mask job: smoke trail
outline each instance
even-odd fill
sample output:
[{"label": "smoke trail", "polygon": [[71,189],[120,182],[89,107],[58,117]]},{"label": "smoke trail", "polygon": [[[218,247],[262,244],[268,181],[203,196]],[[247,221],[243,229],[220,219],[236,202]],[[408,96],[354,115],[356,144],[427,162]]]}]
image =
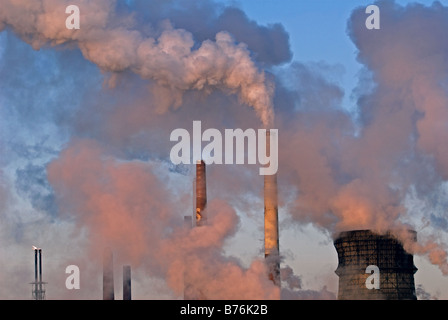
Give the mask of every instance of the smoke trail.
[{"label": "smoke trail", "polygon": [[36,49],[49,45],[66,45],[70,48],[76,45],[82,52],[85,58],[97,65],[102,71],[116,73],[131,71],[145,79],[152,80],[157,84],[156,91],[161,96],[158,111],[163,112],[170,107],[179,108],[182,104],[182,95],[188,90],[209,90],[216,88],[228,93],[237,94],[241,102],[254,108],[263,124],[267,126],[272,125],[273,117],[272,103],[273,83],[267,79],[263,71],[258,70],[245,44],[237,44],[228,32],[218,32],[215,37],[215,41],[206,40],[199,44],[194,42],[193,34],[183,29],[174,29],[168,21],[159,30],[148,35],[138,27],[137,23],[131,14],[121,13],[115,10],[116,1],[80,1],[79,6],[82,11],[82,27],[74,32],[65,27],[65,8],[70,3],[66,1],[42,0],[29,3],[3,0],[0,16],[0,32],[7,26]]}]

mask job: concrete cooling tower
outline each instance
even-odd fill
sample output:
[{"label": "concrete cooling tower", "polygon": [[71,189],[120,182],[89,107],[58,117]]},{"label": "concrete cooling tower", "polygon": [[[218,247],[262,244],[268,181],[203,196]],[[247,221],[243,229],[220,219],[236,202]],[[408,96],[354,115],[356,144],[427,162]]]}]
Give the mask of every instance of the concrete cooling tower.
[{"label": "concrete cooling tower", "polygon": [[[413,261],[413,256],[405,251],[401,242],[389,233],[383,235],[377,234],[369,230],[358,230],[354,231],[341,232],[334,242],[338,255],[339,264],[335,272],[339,277],[339,284],[338,299],[343,300],[416,300],[416,296],[414,280],[414,274],[417,270]],[[415,242],[416,240],[416,231],[409,231],[410,235]]]}]

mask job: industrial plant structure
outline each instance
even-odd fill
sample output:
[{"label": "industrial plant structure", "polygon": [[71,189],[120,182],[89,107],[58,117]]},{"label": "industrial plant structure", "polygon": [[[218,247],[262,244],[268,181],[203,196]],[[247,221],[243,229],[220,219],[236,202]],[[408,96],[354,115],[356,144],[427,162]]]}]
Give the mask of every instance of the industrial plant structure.
[{"label": "industrial plant structure", "polygon": [[[34,300],[45,300],[45,288],[46,282],[42,282],[42,249],[37,247],[33,246],[34,254],[35,277],[35,278],[34,282],[31,282],[32,286],[32,296]],[[39,277],[38,279],[38,275],[39,273]]]},{"label": "industrial plant structure", "polygon": [[[278,216],[277,181],[277,174],[264,176],[264,248],[266,265],[268,270],[268,277],[275,285],[280,286],[280,266],[279,243]],[[194,206],[195,218],[193,218],[196,226],[200,227],[207,223],[207,212],[206,208],[207,204],[206,167],[204,160],[198,160],[196,164],[196,174],[193,185],[194,195]],[[193,299],[198,296],[198,292],[194,293],[193,286],[187,279],[184,279],[184,299]],[[270,137],[271,133],[268,129],[266,132],[266,151],[270,153]],[[191,218],[185,215],[184,219],[185,225],[191,227]],[[199,293],[199,296],[204,296]]]},{"label": "industrial plant structure", "polygon": [[115,299],[114,288],[114,275],[113,258],[113,254],[110,248],[106,248],[103,254],[103,300],[113,300]]},{"label": "industrial plant structure", "polygon": [[[113,252],[110,248],[106,248],[103,253],[103,300],[115,300],[114,274]],[[123,300],[132,300],[131,287],[131,266],[125,265],[123,268]]]},{"label": "industrial plant structure", "polygon": [[123,266],[123,300],[130,300],[132,299],[131,288],[131,266],[127,265]]},{"label": "industrial plant structure", "polygon": [[[390,232],[379,234],[369,230],[356,230],[340,232],[333,242],[338,254],[338,266],[335,272],[339,277],[338,299],[343,300],[368,299],[379,300],[416,300],[416,293],[414,279],[414,275],[417,270],[414,264],[413,255],[405,251],[402,243]],[[267,277],[277,286],[281,286],[280,270],[277,174],[264,176],[264,246],[265,260],[268,272]],[[184,222],[187,229],[194,227],[201,227],[207,225],[207,200],[206,167],[205,162],[201,160],[196,163],[196,172],[193,188],[194,197],[193,204],[193,213],[184,217]],[[113,256],[111,249],[107,248],[104,252],[103,259],[103,300],[115,300]],[[35,253],[35,281],[31,283],[33,287],[33,299],[40,300],[45,298],[44,282],[42,282],[42,250],[34,247]],[[188,263],[186,259],[184,273],[184,298],[190,300],[202,300],[207,298],[188,277]],[[131,266],[123,266],[123,300],[131,300]],[[415,242],[417,235],[415,231],[408,231],[409,238]],[[270,134],[267,130],[267,150],[269,150]],[[369,285],[371,281],[376,282],[374,286]]]},{"label": "industrial plant structure", "polygon": [[[417,270],[414,264],[412,255],[405,251],[401,242],[389,232],[385,234],[378,234],[368,230],[354,230],[340,233],[334,242],[338,255],[339,264],[335,272],[339,277],[339,284],[338,299],[343,300],[416,300],[416,296],[414,280],[414,274]],[[376,288],[369,286],[371,272],[369,266],[377,267],[377,273],[379,282],[376,286]],[[409,231],[413,241],[416,241],[416,231]]]},{"label": "industrial plant structure", "polygon": [[[193,182],[193,196],[194,218],[190,216],[184,216],[184,223],[187,228],[193,228],[192,221],[194,220],[195,226],[200,227],[207,224],[207,213],[206,209],[207,203],[206,169],[205,162],[202,160],[198,160],[196,164],[196,169],[195,178]],[[207,299],[201,291],[197,289],[194,283],[188,279],[188,275],[187,268],[189,267],[186,261],[184,267],[184,300],[205,300]]]},{"label": "industrial plant structure", "polygon": [[201,226],[206,224],[207,220],[206,207],[207,201],[206,178],[206,171],[205,162],[202,160],[197,161],[196,168],[195,191],[195,208],[196,226]]}]

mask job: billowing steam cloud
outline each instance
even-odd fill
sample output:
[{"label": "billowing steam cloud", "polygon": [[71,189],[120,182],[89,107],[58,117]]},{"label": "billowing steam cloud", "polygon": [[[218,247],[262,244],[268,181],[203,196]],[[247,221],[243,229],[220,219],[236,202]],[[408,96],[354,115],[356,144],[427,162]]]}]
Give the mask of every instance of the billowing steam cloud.
[{"label": "billowing steam cloud", "polygon": [[[222,250],[225,240],[235,234],[240,219],[228,204],[219,199],[209,202],[211,216],[209,225],[187,231],[183,225],[183,215],[189,212],[191,185],[177,193],[156,175],[164,165],[159,160],[156,166],[140,161],[148,150],[157,154],[160,143],[136,151],[129,148],[143,145],[132,137],[141,130],[166,130],[163,114],[182,105],[208,105],[208,96],[227,112],[240,112],[241,104],[252,106],[265,127],[273,123],[272,101],[274,86],[259,66],[283,62],[290,58],[287,35],[281,26],[262,27],[251,21],[238,9],[219,11],[217,4],[181,2],[172,8],[162,1],[156,5],[158,17],[147,17],[144,9],[140,16],[135,9],[150,6],[146,1],[133,1],[133,9],[123,2],[104,1],[100,2],[82,1],[78,3],[82,10],[82,28],[78,32],[65,29],[65,8],[68,2],[60,1],[19,2],[3,0],[0,28],[13,32],[43,54],[44,61],[21,44],[8,32],[2,40],[5,45],[2,73],[6,90],[2,94],[7,109],[2,109],[3,121],[24,127],[19,136],[9,130],[1,137],[10,152],[2,165],[16,189],[13,196],[30,201],[31,212],[47,213],[71,243],[67,262],[79,265],[84,275],[84,285],[97,291],[97,258],[106,246],[113,247],[117,259],[133,265],[144,278],[163,279],[171,290],[170,297],[182,297],[186,278],[196,293],[211,299],[249,298],[267,299],[278,298],[281,292],[267,279],[263,259],[255,259],[246,268],[236,259],[225,255]],[[10,220],[19,243],[39,236],[41,248],[53,248],[62,234],[46,231],[47,217],[37,216],[38,222],[32,223],[33,218],[21,214]],[[199,30],[217,30],[213,34],[193,33],[173,25],[195,28],[184,16],[197,17],[204,14],[210,18],[197,21],[211,26]],[[274,36],[280,50],[267,50],[254,58],[252,49],[264,47]],[[220,29],[224,24],[234,27],[235,23],[246,29],[244,34],[231,34]],[[96,82],[104,78],[86,62],[86,58],[102,71],[109,88],[100,88]],[[173,126],[185,125],[183,112],[189,114],[192,110],[176,110],[182,114]],[[30,81],[40,70],[46,76],[44,81]],[[63,261],[45,270],[63,270]],[[42,68],[49,60],[54,63],[52,72]],[[166,10],[171,11],[172,20],[161,19]],[[201,100],[190,96],[190,92],[201,92]],[[226,100],[229,95],[236,95],[239,101]],[[73,297],[62,289],[60,297]],[[249,39],[250,44],[238,43],[238,39]],[[21,296],[10,290],[6,297]],[[8,67],[13,65],[20,66],[14,73]],[[128,92],[123,92],[123,85],[133,88]],[[47,234],[49,239],[42,241],[41,233]],[[176,16],[176,10],[183,10],[182,14]],[[53,46],[64,50],[53,51]],[[61,97],[58,92],[68,93]],[[228,286],[229,280],[236,285]]]},{"label": "billowing steam cloud", "polygon": [[[295,122],[289,116],[284,120],[288,128],[284,145],[279,148],[285,151],[281,163],[287,165],[287,177],[293,185],[298,180],[295,210],[290,211],[298,221],[311,222],[335,233],[342,230],[371,229],[382,232],[392,228],[405,242],[408,249],[419,254],[427,254],[432,263],[439,265],[444,274],[448,274],[447,249],[440,239],[426,238],[415,244],[406,241],[403,229],[421,227],[410,222],[405,201],[407,195],[414,189],[423,198],[435,193],[446,179],[448,158],[446,145],[443,141],[448,134],[448,99],[446,87],[448,47],[440,40],[446,36],[447,24],[447,10],[437,2],[431,8],[420,5],[399,6],[392,1],[380,1],[381,13],[381,29],[373,32],[362,26],[365,20],[364,7],[354,10],[348,24],[348,33],[358,49],[357,60],[365,66],[364,79],[359,85],[357,122],[353,122],[351,116],[339,108],[334,108],[335,102],[340,102],[342,95],[323,77],[315,81],[324,90],[326,99],[324,109],[318,107],[311,109],[305,104],[296,114]],[[316,80],[316,72],[297,64],[289,71],[299,79],[306,77]],[[301,150],[299,154],[292,150]]]},{"label": "billowing steam cloud", "polygon": [[[224,240],[235,232],[238,225],[238,217],[233,209],[220,199],[210,203],[209,211],[214,213],[209,224],[200,228],[186,229],[178,213],[184,210],[181,206],[173,211],[173,196],[163,188],[163,183],[152,172],[151,166],[142,162],[132,162],[120,163],[113,159],[102,158],[102,149],[92,141],[78,141],[63,152],[57,161],[52,162],[48,169],[49,180],[65,205],[68,214],[77,212],[77,222],[80,226],[88,225],[91,231],[92,257],[101,253],[102,247],[111,246],[124,261],[129,261],[137,268],[143,264],[148,271],[149,276],[164,278],[177,295],[182,296],[185,283],[191,283],[198,293],[198,298],[205,297],[209,299],[250,299],[271,299],[279,296],[278,288],[267,279],[265,266],[262,260],[255,260],[246,271],[238,262],[222,256],[221,250]],[[228,286],[228,280],[236,285]]]},{"label": "billowing steam cloud", "polygon": [[37,50],[46,45],[76,44],[82,52],[85,58],[94,63],[103,71],[116,73],[130,70],[145,79],[155,80],[159,97],[158,111],[163,112],[170,107],[181,107],[183,93],[188,90],[211,90],[218,88],[230,93],[237,93],[242,102],[254,108],[265,126],[272,125],[273,117],[272,102],[273,84],[267,80],[263,71],[259,71],[250,57],[250,53],[245,44],[237,44],[230,34],[226,32],[217,33],[214,41],[206,40],[197,48],[192,34],[184,29],[174,29],[167,20],[159,30],[140,30],[131,14],[119,14],[115,11],[116,1],[78,1],[83,11],[83,27],[75,31],[65,28],[65,7],[69,5],[69,1],[42,0],[27,4],[11,1],[4,1],[0,18],[0,30],[8,26]]},{"label": "billowing steam cloud", "polygon": [[[70,2],[58,0],[20,1],[0,0],[0,75],[2,79],[0,90],[0,146],[5,157],[0,158],[0,206],[2,217],[2,239],[15,249],[35,244],[43,248],[51,248],[66,259],[48,266],[48,270],[60,270],[66,261],[79,265],[88,280],[81,285],[99,289],[98,275],[101,271],[94,264],[105,246],[113,247],[117,263],[132,264],[138,279],[161,279],[169,290],[168,297],[182,297],[185,282],[198,298],[228,299],[334,299],[335,295],[324,287],[320,292],[303,288],[302,279],[287,266],[282,267],[282,292],[267,279],[262,259],[254,258],[246,265],[223,250],[228,239],[235,235],[241,223],[240,212],[255,223],[262,223],[262,201],[257,209],[253,199],[260,198],[262,184],[257,173],[248,166],[226,166],[210,168],[210,224],[199,228],[185,229],[182,218],[191,211],[191,181],[182,185],[183,169],[167,166],[169,130],[190,126],[193,120],[202,120],[207,127],[257,127],[259,123],[279,129],[279,203],[289,219],[298,224],[310,223],[329,234],[354,229],[393,230],[405,240],[405,228],[420,229],[419,219],[445,234],[448,228],[440,201],[428,201],[435,194],[443,195],[448,177],[448,153],[444,139],[448,135],[447,66],[448,48],[442,40],[447,37],[448,9],[437,2],[429,8],[419,5],[400,6],[391,1],[381,1],[381,30],[370,31],[365,28],[365,8],[355,9],[348,22],[348,33],[358,50],[358,60],[365,67],[357,89],[353,92],[357,99],[356,111],[342,107],[343,90],[330,78],[336,70],[323,62],[307,63],[294,62],[279,69],[269,69],[291,60],[287,33],[280,24],[261,26],[247,18],[241,10],[222,6],[209,1],[76,1],[81,10],[81,30],[65,29],[65,8]],[[438,233],[431,236],[419,231],[417,243],[406,241],[406,249],[425,256],[448,275],[446,244]],[[15,276],[0,279],[8,287],[33,271],[8,265],[3,259],[1,267]],[[427,205],[422,213],[409,199],[423,201]],[[8,294],[18,298],[26,289]],[[9,256],[5,245],[1,247],[2,256]],[[40,50],[34,51],[16,37]],[[58,244],[69,242],[70,250]]]}]

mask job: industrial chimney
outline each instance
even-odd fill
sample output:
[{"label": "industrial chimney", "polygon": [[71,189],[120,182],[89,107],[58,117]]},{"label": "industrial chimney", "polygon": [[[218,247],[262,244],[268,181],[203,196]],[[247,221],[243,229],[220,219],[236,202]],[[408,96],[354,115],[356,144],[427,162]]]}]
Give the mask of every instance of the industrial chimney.
[{"label": "industrial chimney", "polygon": [[131,268],[129,265],[125,265],[124,267],[123,265],[123,300],[131,300]]},{"label": "industrial chimney", "polygon": [[[280,286],[280,270],[279,247],[278,215],[277,184],[277,174],[272,175],[265,175],[264,178],[264,236],[265,257],[270,279],[277,285]],[[270,154],[270,131],[268,129],[266,135],[266,149]]]},{"label": "industrial chimney", "polygon": [[[194,203],[195,217],[194,219],[197,227],[204,226],[207,222],[206,203],[207,205],[206,178],[206,173],[205,162],[202,160],[198,160],[196,164],[196,176],[193,183]],[[184,275],[184,300],[206,300],[205,296],[188,277],[188,269],[190,266],[186,260],[183,266],[185,266]],[[188,229],[193,228],[191,216],[184,216],[184,226]]]},{"label": "industrial chimney", "polygon": [[[339,277],[339,286],[338,299],[345,300],[416,300],[415,286],[414,281],[414,274],[417,270],[413,261],[413,256],[405,251],[401,242],[389,232],[383,235],[377,234],[369,230],[358,230],[354,231],[341,232],[334,242],[338,255],[339,263],[336,273]],[[416,232],[409,230],[409,235],[413,241],[416,241]]]},{"label": "industrial chimney", "polygon": [[196,164],[195,195],[196,193],[195,205],[196,221],[196,225],[199,226],[205,225],[207,221],[206,206],[207,202],[206,181],[206,173],[205,162],[202,160],[198,160]]},{"label": "industrial chimney", "polygon": [[103,300],[114,300],[114,285],[113,264],[113,255],[112,251],[108,248],[104,250],[103,257]]}]

